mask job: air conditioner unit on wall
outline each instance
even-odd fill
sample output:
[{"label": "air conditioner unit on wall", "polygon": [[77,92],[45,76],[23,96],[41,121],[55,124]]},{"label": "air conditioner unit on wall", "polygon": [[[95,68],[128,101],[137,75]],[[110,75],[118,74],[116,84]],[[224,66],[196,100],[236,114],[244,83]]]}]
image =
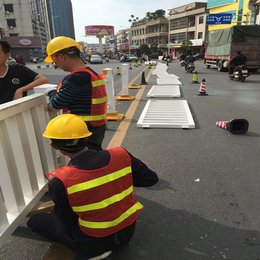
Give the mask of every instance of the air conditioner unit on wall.
[{"label": "air conditioner unit on wall", "polygon": [[5,14],[8,15],[9,15],[10,12],[9,11],[5,11]]}]

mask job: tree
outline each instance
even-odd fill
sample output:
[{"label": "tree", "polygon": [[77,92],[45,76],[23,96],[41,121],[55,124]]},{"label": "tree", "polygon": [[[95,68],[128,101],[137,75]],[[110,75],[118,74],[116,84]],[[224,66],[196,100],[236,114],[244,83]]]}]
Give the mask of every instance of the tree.
[{"label": "tree", "polygon": [[159,18],[165,18],[165,10],[161,9],[159,9],[154,12],[147,12],[146,14],[146,18],[147,16],[148,20],[155,20]]},{"label": "tree", "polygon": [[150,49],[148,45],[146,44],[141,44],[139,48],[142,52],[142,53],[146,53],[148,55],[150,51]]},{"label": "tree", "polygon": [[157,54],[158,48],[158,44],[155,42],[150,45],[150,49],[152,53],[153,54]]},{"label": "tree", "polygon": [[133,23],[139,20],[139,17],[135,17],[134,15],[131,15],[131,19],[127,20],[132,23],[133,21]]},{"label": "tree", "polygon": [[182,47],[185,48],[187,54],[187,51],[189,51],[191,46],[193,45],[191,41],[187,39],[185,40],[183,40],[182,43]]}]

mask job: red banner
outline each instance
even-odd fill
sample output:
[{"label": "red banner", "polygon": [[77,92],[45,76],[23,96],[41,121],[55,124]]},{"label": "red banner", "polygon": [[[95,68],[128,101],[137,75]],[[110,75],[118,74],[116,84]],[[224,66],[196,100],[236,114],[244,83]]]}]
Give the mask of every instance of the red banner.
[{"label": "red banner", "polygon": [[90,26],[85,26],[85,35],[114,35],[114,26],[98,25],[94,25]]}]

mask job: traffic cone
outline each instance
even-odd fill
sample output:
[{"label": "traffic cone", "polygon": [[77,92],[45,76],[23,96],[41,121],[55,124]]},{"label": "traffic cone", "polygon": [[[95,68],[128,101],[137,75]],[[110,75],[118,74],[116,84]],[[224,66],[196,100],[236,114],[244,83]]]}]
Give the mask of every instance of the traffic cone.
[{"label": "traffic cone", "polygon": [[199,93],[196,94],[202,96],[207,96],[208,94],[206,92],[206,80],[204,79],[202,79],[200,86]]},{"label": "traffic cone", "polygon": [[152,66],[150,62],[148,65],[149,70],[150,69],[151,69]]},{"label": "traffic cone", "polygon": [[119,67],[117,67],[117,73],[116,71],[117,74],[115,75],[121,75]]},{"label": "traffic cone", "polygon": [[195,84],[199,84],[198,80],[198,76],[196,71],[195,70],[193,77],[193,81],[190,83]]},{"label": "traffic cone", "polygon": [[229,121],[220,121],[216,122],[216,125],[222,128],[227,130],[233,134],[243,134],[247,132],[248,131],[249,123],[246,119],[233,119]]},{"label": "traffic cone", "polygon": [[129,70],[130,68],[132,71],[132,66],[130,62],[129,66]]},{"label": "traffic cone", "polygon": [[142,74],[142,78],[141,85],[147,85],[147,83],[145,79],[145,73],[143,70]]}]

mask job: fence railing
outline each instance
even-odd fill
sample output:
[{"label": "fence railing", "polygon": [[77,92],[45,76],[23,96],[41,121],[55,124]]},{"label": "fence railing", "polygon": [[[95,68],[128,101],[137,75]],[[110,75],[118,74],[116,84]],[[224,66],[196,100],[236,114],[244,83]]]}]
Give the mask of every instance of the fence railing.
[{"label": "fence railing", "polygon": [[43,137],[42,135],[50,119],[58,114],[55,112],[49,112],[47,107],[46,96],[42,94],[34,94],[27,97],[0,105],[0,204],[0,247],[4,244],[6,240],[19,225],[44,194],[47,190],[47,184],[44,175],[49,172],[66,164],[64,156],[50,147],[49,140]]}]

